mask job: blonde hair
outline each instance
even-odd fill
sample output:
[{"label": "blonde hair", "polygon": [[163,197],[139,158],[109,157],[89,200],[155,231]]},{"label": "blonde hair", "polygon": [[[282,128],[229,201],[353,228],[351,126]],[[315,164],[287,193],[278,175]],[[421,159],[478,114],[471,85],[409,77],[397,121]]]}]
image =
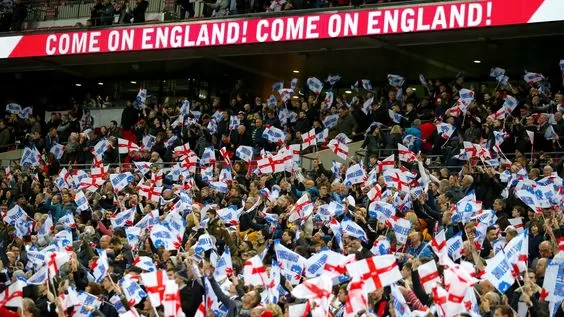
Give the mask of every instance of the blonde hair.
[{"label": "blonde hair", "polygon": [[390,133],[391,134],[402,134],[402,131],[400,126],[399,125],[395,125],[391,128]]},{"label": "blonde hair", "polygon": [[273,313],[273,317],[280,317],[284,316],[282,309],[278,305],[274,304],[269,304],[265,306],[265,309]]}]

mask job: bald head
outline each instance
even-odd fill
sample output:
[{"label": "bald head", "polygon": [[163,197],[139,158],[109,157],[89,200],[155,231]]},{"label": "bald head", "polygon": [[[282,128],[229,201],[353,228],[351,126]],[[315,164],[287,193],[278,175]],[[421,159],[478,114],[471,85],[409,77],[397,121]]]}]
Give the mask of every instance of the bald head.
[{"label": "bald head", "polygon": [[162,193],[162,197],[166,200],[170,200],[173,196],[173,191],[170,189],[165,189]]},{"label": "bald head", "polygon": [[546,258],[550,258],[553,256],[552,247],[551,243],[548,241],[544,241],[540,243],[539,248],[539,253],[541,257]]},{"label": "bald head", "polygon": [[99,241],[99,245],[101,249],[108,249],[110,247],[110,243],[111,237],[107,235],[103,235],[100,239]]},{"label": "bald head", "polygon": [[468,175],[465,175],[462,180],[462,186],[465,187],[469,187],[473,184],[474,180],[472,176]]},{"label": "bald head", "polygon": [[548,259],[546,258],[540,258],[537,263],[537,265],[535,269],[536,276],[539,277],[544,277],[548,261]]},{"label": "bald head", "polygon": [[543,169],[543,176],[547,177],[551,175],[553,173],[553,169],[550,165],[546,165]]}]

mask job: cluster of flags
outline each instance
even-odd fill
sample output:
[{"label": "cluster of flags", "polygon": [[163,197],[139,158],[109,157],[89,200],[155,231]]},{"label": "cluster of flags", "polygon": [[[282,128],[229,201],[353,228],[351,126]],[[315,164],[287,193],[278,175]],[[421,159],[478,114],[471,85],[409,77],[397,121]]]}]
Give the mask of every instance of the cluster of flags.
[{"label": "cluster of flags", "polygon": [[29,119],[30,116],[33,112],[33,107],[30,106],[23,108],[19,104],[15,103],[10,103],[6,105],[6,113],[12,114],[16,114],[19,117],[23,119]]},{"label": "cluster of flags", "polygon": [[[368,293],[389,286],[392,294],[392,306],[397,316],[418,316],[435,310],[444,316],[454,316],[461,312],[478,312],[474,286],[480,278],[489,280],[499,292],[505,293],[527,268],[528,244],[528,231],[523,228],[522,218],[508,219],[518,232],[517,237],[497,248],[494,257],[487,261],[481,277],[476,277],[474,267],[461,259],[464,251],[461,232],[447,239],[442,230],[428,244],[445,270],[442,279],[434,259],[417,267],[423,289],[434,298],[434,306],[411,311],[398,285],[402,277],[389,240],[377,240],[371,250],[373,256],[359,260],[325,248],[307,258],[275,241],[273,247],[276,257],[268,273],[263,263],[264,253],[246,259],[242,271],[245,284],[263,287],[262,303],[275,303],[288,292],[279,284],[282,276],[293,285],[292,295],[307,302],[291,307],[291,314],[328,315],[333,286],[348,280],[345,315],[368,309]],[[169,176],[181,184],[177,192],[181,198],[164,218],[160,219],[158,210],[151,211],[135,223],[136,207],[127,210],[124,206],[109,218],[114,228],[124,228],[131,250],[137,250],[143,234],[150,237],[155,248],[180,250],[186,224],[186,217],[191,211],[191,197],[187,191],[193,182],[193,175],[199,166],[204,181],[215,191],[225,193],[232,179],[231,163],[224,147],[220,152],[226,163],[217,176],[215,171],[216,155],[214,148],[206,148],[200,159],[190,148],[189,143],[174,148],[174,154],[181,159],[173,168],[153,171],[149,162],[136,162],[135,167],[146,179],[135,187],[140,196],[157,203],[163,203],[163,178]],[[331,170],[348,187],[360,183],[370,201],[368,215],[383,222],[393,232],[399,245],[406,245],[413,223],[398,216],[412,207],[412,198],[426,191],[432,178],[409,147],[414,139],[407,139],[405,144],[397,144],[399,162],[418,163],[419,176],[396,164],[396,156],[392,155],[378,162],[370,172],[360,162],[347,167],[335,160]],[[66,213],[56,222],[65,228],[54,236],[54,221],[50,215],[40,228],[37,239],[44,242],[51,234],[53,243],[42,250],[31,248],[27,253],[36,273],[28,279],[14,283],[0,296],[0,305],[14,307],[21,304],[23,285],[39,285],[58,274],[61,267],[71,259],[67,251],[72,250],[73,237],[70,230],[76,226],[73,213]],[[165,271],[156,268],[151,258],[137,255],[131,265],[145,270],[140,276],[127,275],[118,282],[129,304],[134,306],[146,297],[154,307],[162,305],[167,316],[182,316],[178,284],[168,279]],[[318,206],[310,200],[309,194],[303,194],[290,210],[288,221],[302,225],[310,218],[320,219],[333,233],[335,242],[343,249],[343,237],[354,237],[368,243],[368,235],[362,227],[347,216],[340,222],[335,219],[342,216],[347,208],[356,204],[352,196]],[[74,189],[78,213],[89,209],[87,195],[109,179],[116,193],[132,185],[135,175],[129,172],[110,173],[108,167],[99,164],[88,171],[70,172],[63,168],[56,179],[57,187]],[[527,172],[510,173],[500,177],[517,198],[537,212],[549,207],[564,204],[562,179],[554,175],[536,181],[527,179]],[[258,175],[285,172],[299,173],[298,164],[300,151],[327,141],[329,129],[337,123],[338,115],[324,118],[326,129],[319,133],[314,129],[302,134],[302,143],[282,148],[276,153],[262,152],[254,170]],[[484,209],[471,191],[451,207],[453,223],[475,222],[476,231],[475,245],[480,249],[485,237],[487,228],[496,223],[495,211]],[[219,256],[215,247],[215,237],[203,233],[195,245],[196,255],[210,250],[217,280],[234,275],[229,247]],[[559,254],[549,266],[543,287],[547,300],[557,302],[563,298],[558,281],[564,278],[564,258]],[[206,208],[213,208],[226,225],[237,226],[241,215],[258,207],[260,200],[250,210],[229,206],[222,208],[207,206],[202,210],[199,222],[205,229],[207,220]],[[15,227],[18,237],[30,233],[33,223],[18,205],[2,214],[2,221]],[[491,164],[494,154],[482,144],[465,142],[457,159]],[[64,296],[66,307],[74,307],[80,316],[87,306],[99,306],[101,302],[96,296],[71,289]],[[107,276],[110,266],[106,252],[97,249],[97,255],[91,263],[92,280],[100,282]],[[347,161],[350,141],[345,135],[338,135],[328,143],[328,148],[342,160]],[[456,105],[448,111],[454,115],[465,114],[474,97],[473,91],[461,89]],[[286,136],[286,131],[268,126],[261,137],[272,143],[282,144]],[[207,300],[197,313],[203,317],[205,308],[221,310],[219,302],[206,280]],[[271,87],[286,102],[297,86],[297,79],[293,79],[289,90],[281,80]],[[23,165],[37,166],[41,157],[34,148],[26,148],[21,159]],[[507,96],[499,114],[493,114],[497,118],[510,113],[518,106],[515,97]],[[186,100],[182,105],[181,114],[173,124],[177,127],[189,124],[190,106]],[[239,146],[235,152],[236,156],[249,163],[253,160],[254,152],[251,146]],[[437,123],[437,131],[444,140],[450,139],[456,128],[449,123]],[[125,139],[117,139],[119,153],[138,151],[142,148]],[[306,82],[309,89],[319,95],[326,84],[311,76]],[[99,161],[110,145],[106,139],[93,146],[93,153]],[[490,75],[504,85],[508,79],[503,69],[493,68]],[[401,88],[406,81],[402,76],[390,74],[388,78],[390,86]],[[275,200],[280,190],[273,187],[272,191],[265,189],[261,191],[261,199]],[[540,83],[544,78],[541,74],[527,73],[524,79],[529,83]],[[496,132],[493,150],[502,154],[498,147],[505,139],[504,132]],[[276,224],[279,218],[262,210],[261,214],[269,224]],[[352,87],[372,90],[369,80],[360,80]],[[241,123],[235,115],[229,118],[229,129],[236,129]],[[141,89],[135,104],[141,106],[145,102],[146,90]],[[337,75],[329,75],[325,82],[332,86],[341,78]],[[143,142],[143,148],[150,148],[155,139],[148,136]],[[401,122],[401,116],[393,111],[388,114],[394,122]],[[291,121],[290,112],[285,108],[278,114]],[[119,309],[122,316],[135,316],[136,312]],[[326,95],[326,104],[333,103],[333,94],[329,90]],[[386,189],[377,184],[378,176],[383,176]],[[221,120],[222,113],[215,113],[212,123]],[[56,148],[54,153],[57,157],[65,148]],[[368,113],[373,100],[362,108]],[[421,83],[427,83],[421,74]]]}]

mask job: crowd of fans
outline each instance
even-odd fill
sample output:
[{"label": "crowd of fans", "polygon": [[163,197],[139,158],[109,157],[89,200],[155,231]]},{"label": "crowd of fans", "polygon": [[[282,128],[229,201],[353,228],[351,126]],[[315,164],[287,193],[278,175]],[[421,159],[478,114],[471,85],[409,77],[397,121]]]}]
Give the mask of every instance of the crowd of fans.
[{"label": "crowd of fans", "polygon": [[[8,167],[2,175],[0,241],[1,272],[0,315],[5,316],[314,316],[550,316],[563,313],[560,280],[564,278],[561,238],[564,164],[557,153],[564,130],[562,92],[550,90],[543,81],[469,87],[459,75],[453,82],[425,81],[425,93],[390,80],[390,85],[376,91],[364,80],[349,94],[331,97],[335,76],[323,84],[329,93],[310,92],[305,100],[290,98],[294,89],[280,89],[266,100],[240,92],[227,101],[215,97],[211,104],[185,101],[162,105],[151,104],[143,92],[123,110],[122,119],[100,127],[87,110],[77,105],[66,114],[53,113],[45,125],[33,114],[24,119],[15,112],[0,122],[0,140],[7,145],[15,138],[26,139],[22,165]],[[364,139],[365,159],[346,152],[347,142]],[[298,152],[318,152],[312,168],[300,168]],[[318,160],[321,147],[340,156],[330,167]],[[452,168],[432,169],[435,160]]]}]

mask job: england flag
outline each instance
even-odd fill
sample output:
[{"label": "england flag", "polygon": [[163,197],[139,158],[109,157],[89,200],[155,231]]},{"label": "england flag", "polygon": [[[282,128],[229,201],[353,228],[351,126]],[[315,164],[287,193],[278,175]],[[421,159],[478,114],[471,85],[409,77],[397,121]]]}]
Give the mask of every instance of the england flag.
[{"label": "england flag", "polygon": [[331,129],[336,126],[338,119],[338,114],[332,114],[334,115],[329,115],[322,120],[323,125],[328,129]]},{"label": "england flag", "polygon": [[262,137],[272,143],[283,143],[286,135],[287,133],[284,131],[272,126],[266,128],[263,132]]},{"label": "england flag", "polygon": [[266,286],[268,277],[266,273],[266,269],[262,263],[262,261],[258,255],[257,255],[245,261],[243,268],[243,273],[245,284],[256,286]]},{"label": "england flag", "polygon": [[139,304],[143,299],[143,298],[147,297],[147,293],[141,288],[137,282],[132,279],[127,275],[126,275],[118,282],[124,295],[126,298],[129,305],[132,306]]},{"label": "england flag", "polygon": [[326,82],[327,82],[332,86],[338,81],[341,79],[341,76],[337,75],[331,75],[331,74],[327,76]]},{"label": "england flag", "polygon": [[55,157],[58,161],[59,160],[61,159],[63,155],[65,150],[65,146],[60,144],[55,144],[51,147],[50,151]]},{"label": "england flag", "polygon": [[134,177],[130,172],[125,172],[127,173],[115,174],[110,174],[110,181],[113,187],[115,192],[118,192],[122,190],[126,187],[133,181]]},{"label": "england flag", "polygon": [[317,144],[317,139],[315,131],[315,129],[311,129],[311,130],[301,135],[303,141],[302,145],[302,149],[304,150],[313,145],[314,146],[318,145]]},{"label": "england flag", "polygon": [[351,263],[346,266],[347,270],[353,281],[364,281],[364,290],[367,292],[372,292],[380,288],[391,285],[396,282],[402,279],[402,277],[394,255],[384,255],[380,256],[376,256]]},{"label": "england flag", "polygon": [[76,210],[77,209],[79,211],[84,211],[89,209],[90,207],[87,199],[83,192],[79,190],[76,194],[74,200],[77,206]]},{"label": "england flag", "polygon": [[128,140],[120,138],[118,138],[118,145],[119,153],[122,154],[126,154],[130,152],[139,151],[140,149],[140,147],[136,144]]},{"label": "england flag", "polygon": [[240,145],[236,150],[235,155],[241,159],[246,162],[250,162],[252,159],[253,155],[253,151],[252,147],[248,146]]},{"label": "england flag", "polygon": [[321,91],[323,88],[323,83],[318,79],[314,77],[309,77],[306,82],[309,89],[313,92],[318,95]]},{"label": "england flag", "polygon": [[93,260],[90,267],[92,270],[95,282],[100,283],[101,283],[103,279],[107,274],[109,270],[109,265],[108,258],[106,254],[106,251],[101,249],[97,249],[98,255],[98,257]]},{"label": "england flag", "polygon": [[446,140],[450,139],[450,138],[455,130],[455,127],[452,125],[448,123],[438,123],[437,126],[437,130],[439,134],[442,138]]},{"label": "england flag", "polygon": [[39,165],[39,163],[41,156],[40,154],[35,147],[31,148],[30,147],[26,147],[23,152],[20,162],[20,165],[24,167],[29,166],[30,166],[34,167]]}]

